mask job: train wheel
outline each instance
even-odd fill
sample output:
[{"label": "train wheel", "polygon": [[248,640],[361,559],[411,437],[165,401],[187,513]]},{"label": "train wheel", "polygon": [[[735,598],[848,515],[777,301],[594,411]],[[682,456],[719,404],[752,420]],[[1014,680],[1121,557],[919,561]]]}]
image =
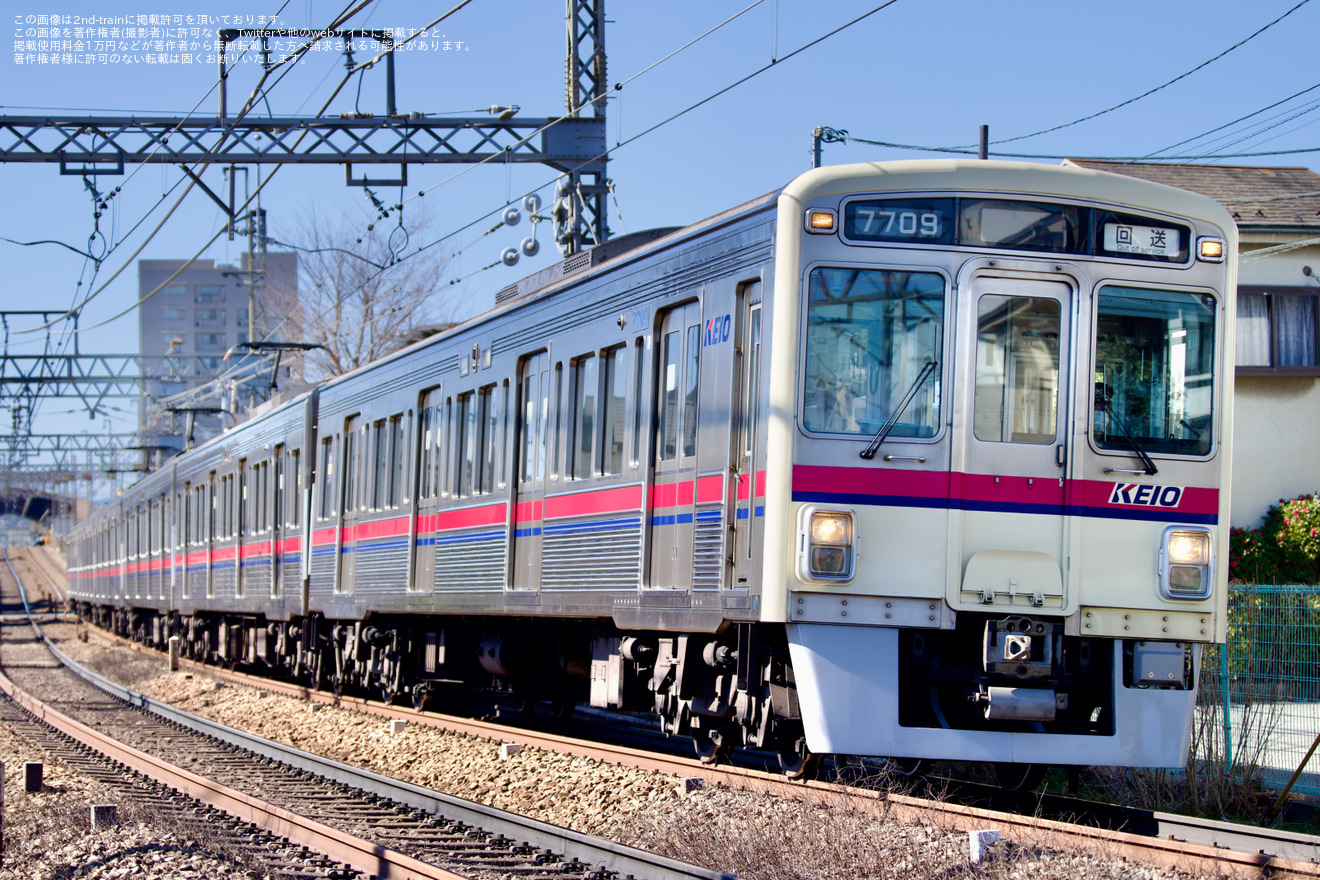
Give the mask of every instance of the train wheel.
[{"label": "train wheel", "polygon": [[807,778],[814,775],[819,764],[818,757],[808,749],[804,732],[799,723],[779,730],[777,753],[781,769],[785,776],[791,779]]},{"label": "train wheel", "polygon": [[1048,765],[1024,763],[995,763],[994,768],[995,777],[999,787],[1008,792],[1030,792],[1040,785],[1048,769]]},{"label": "train wheel", "polygon": [[722,759],[727,760],[731,749],[732,741],[725,726],[718,726],[711,728],[701,728],[693,730],[693,741],[697,756],[702,764],[716,764]]}]

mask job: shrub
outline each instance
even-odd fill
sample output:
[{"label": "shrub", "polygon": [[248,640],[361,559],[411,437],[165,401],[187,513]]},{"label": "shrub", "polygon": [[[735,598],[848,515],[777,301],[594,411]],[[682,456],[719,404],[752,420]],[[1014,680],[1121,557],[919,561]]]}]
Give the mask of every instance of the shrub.
[{"label": "shrub", "polygon": [[[1311,495],[1304,495],[1290,501],[1283,499],[1268,509],[1260,526],[1254,529],[1232,528],[1230,534],[1229,578],[1231,582],[1262,584],[1307,584],[1320,583],[1320,538],[1309,534],[1313,528],[1320,536],[1320,503]],[[1293,530],[1307,533],[1292,538]]]},{"label": "shrub", "polygon": [[1277,544],[1287,554],[1295,559],[1299,570],[1309,569],[1305,583],[1320,583],[1320,501],[1311,495],[1304,495],[1282,504],[1281,511],[1281,524],[1276,533]]}]

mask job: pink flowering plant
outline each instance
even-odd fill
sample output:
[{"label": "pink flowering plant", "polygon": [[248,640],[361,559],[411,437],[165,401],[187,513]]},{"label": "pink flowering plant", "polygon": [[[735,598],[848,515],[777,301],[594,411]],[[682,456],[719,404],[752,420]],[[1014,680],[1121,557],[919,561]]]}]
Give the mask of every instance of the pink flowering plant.
[{"label": "pink flowering plant", "polygon": [[1275,536],[1278,545],[1287,553],[1309,563],[1311,583],[1320,582],[1320,500],[1311,495],[1304,495],[1283,503],[1280,508],[1281,522]]},{"label": "pink flowering plant", "polygon": [[1259,527],[1252,529],[1230,528],[1229,578],[1231,582],[1253,584],[1320,584],[1320,501],[1309,494],[1290,500],[1280,499],[1278,504],[1270,507]]}]

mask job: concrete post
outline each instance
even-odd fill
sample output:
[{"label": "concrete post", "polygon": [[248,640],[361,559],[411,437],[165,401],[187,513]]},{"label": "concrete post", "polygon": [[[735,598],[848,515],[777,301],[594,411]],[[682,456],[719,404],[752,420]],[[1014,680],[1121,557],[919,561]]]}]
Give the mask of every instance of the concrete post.
[{"label": "concrete post", "polygon": [[44,769],[42,762],[25,762],[25,793],[37,793],[43,791],[43,779]]}]

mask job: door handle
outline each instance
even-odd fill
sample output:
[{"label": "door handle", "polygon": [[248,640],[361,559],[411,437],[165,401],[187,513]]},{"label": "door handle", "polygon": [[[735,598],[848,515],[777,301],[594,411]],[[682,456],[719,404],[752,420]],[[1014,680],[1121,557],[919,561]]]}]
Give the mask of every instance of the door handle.
[{"label": "door handle", "polygon": [[1059,467],[1064,467],[1067,459],[1067,453],[1065,445],[1061,444],[1056,446],[1056,465]]}]

